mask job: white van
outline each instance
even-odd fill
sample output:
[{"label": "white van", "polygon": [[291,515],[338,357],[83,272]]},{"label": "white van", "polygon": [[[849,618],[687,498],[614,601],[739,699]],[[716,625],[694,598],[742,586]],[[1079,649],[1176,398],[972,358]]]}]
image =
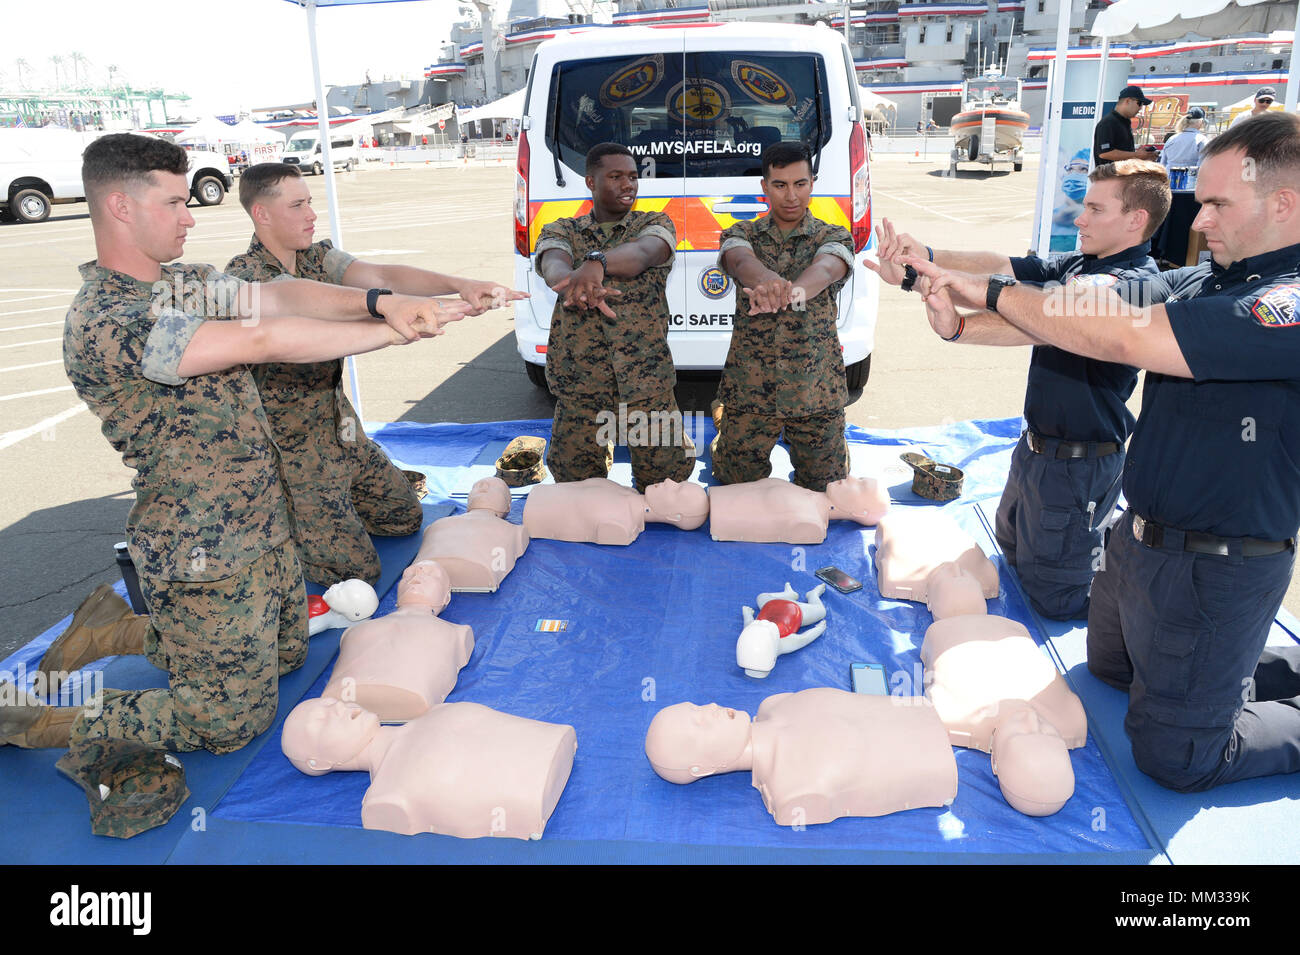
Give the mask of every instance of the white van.
[{"label": "white van", "polygon": [[[305,173],[318,174],[323,173],[323,155],[319,134],[315,131],[294,133],[287,143],[281,161],[288,164],[300,166]],[[332,165],[351,171],[356,165],[358,160],[355,137],[352,133],[331,131],[330,144]]]},{"label": "white van", "polygon": [[[529,291],[532,298],[515,303],[515,342],[533,383],[545,387],[545,354],[555,296],[535,269],[533,255],[540,231],[549,221],[588,212],[591,201],[584,180],[585,153],[606,140],[625,144],[639,160],[640,180],[636,209],[664,211],[674,220],[679,246],[666,288],[671,314],[668,341],[678,370],[720,370],[725,364],[735,303],[734,282],[716,267],[720,233],[735,222],[767,213],[760,186],[762,149],[778,141],[803,140],[813,150],[816,185],[810,211],[819,218],[849,228],[859,254],[871,245],[871,205],[867,147],[851,53],[841,35],[826,28],[768,24],[710,24],[687,28],[621,27],[546,41],[538,47],[530,70],[518,147],[514,232],[516,288]],[[859,260],[840,292],[838,327],[850,389],[860,388],[868,378],[877,312],[878,280]]]}]

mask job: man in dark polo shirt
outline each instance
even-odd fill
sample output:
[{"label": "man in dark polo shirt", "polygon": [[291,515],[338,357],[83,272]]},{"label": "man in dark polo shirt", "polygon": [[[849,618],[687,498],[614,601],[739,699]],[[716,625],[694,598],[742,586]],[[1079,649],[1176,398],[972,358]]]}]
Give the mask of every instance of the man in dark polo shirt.
[{"label": "man in dark polo shirt", "polygon": [[[1202,208],[1193,227],[1205,234],[1213,262],[1161,274],[1144,286],[1163,286],[1164,304],[1139,309],[1125,303],[1134,289],[1041,291],[984,277],[943,271],[919,257],[907,260],[923,275],[921,286],[932,321],[951,321],[954,301],[970,308],[981,302],[1032,336],[1089,357],[1147,368],[1142,407],[1132,438],[1122,484],[1130,509],[1110,536],[1090,606],[1087,653],[1090,672],[1130,695],[1125,725],[1137,767],[1168,788],[1194,792],[1241,779],[1300,771],[1300,646],[1265,647],[1272,623],[1291,580],[1300,515],[1300,235],[1300,117],[1278,113],[1254,118],[1223,133],[1207,146],[1195,191]],[[1101,315],[1088,323],[1069,318],[1085,301]]]},{"label": "man in dark polo shirt", "polygon": [[[1085,615],[1093,579],[1120,492],[1125,443],[1135,421],[1125,404],[1136,384],[1137,369],[1125,364],[1096,361],[1043,344],[992,312],[973,313],[957,328],[936,329],[945,340],[968,344],[1033,346],[1024,409],[1027,428],[1015,449],[995,522],[995,535],[1032,606],[1046,616],[1063,620]],[[933,250],[933,260],[938,266],[993,273],[1009,273],[1024,282],[1104,287],[1157,274],[1156,264],[1149,254],[1149,239],[1169,210],[1171,194],[1166,173],[1156,162],[1126,160],[1096,168],[1078,220],[1081,250],[1044,259]],[[906,284],[902,268],[890,259],[908,253],[930,257],[930,250],[909,236],[897,236],[887,219],[880,228],[879,270],[886,282]]]},{"label": "man in dark polo shirt", "polygon": [[1095,166],[1127,159],[1155,159],[1157,152],[1153,146],[1147,145],[1135,151],[1131,122],[1143,106],[1151,102],[1139,87],[1129,86],[1122,90],[1114,109],[1100,120],[1094,129],[1093,146],[1093,157]]}]

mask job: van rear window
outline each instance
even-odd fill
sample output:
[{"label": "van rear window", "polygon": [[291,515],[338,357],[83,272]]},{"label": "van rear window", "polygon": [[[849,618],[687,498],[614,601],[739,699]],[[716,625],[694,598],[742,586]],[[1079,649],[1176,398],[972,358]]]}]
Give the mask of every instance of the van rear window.
[{"label": "van rear window", "polygon": [[545,133],[546,143],[568,167],[583,172],[587,150],[603,141],[624,144],[635,154],[643,178],[754,176],[761,174],[760,155],[767,146],[779,141],[803,141],[817,151],[829,141],[831,132],[825,64],[815,54],[779,54],[726,51],[679,54],[630,55],[560,63],[552,76],[550,100],[557,105]]}]

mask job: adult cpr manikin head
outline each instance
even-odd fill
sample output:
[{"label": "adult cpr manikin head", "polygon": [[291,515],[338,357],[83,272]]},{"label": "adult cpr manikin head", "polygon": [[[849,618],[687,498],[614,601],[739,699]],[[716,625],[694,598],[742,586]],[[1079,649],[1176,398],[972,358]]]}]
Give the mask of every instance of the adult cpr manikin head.
[{"label": "adult cpr manikin head", "polygon": [[685,530],[693,530],[703,525],[709,514],[709,503],[706,490],[700,485],[690,482],[678,482],[667,479],[646,488],[644,494],[646,505],[652,513],[652,520],[671,524]]},{"label": "adult cpr manikin head", "polygon": [[330,609],[347,620],[354,622],[370,617],[378,608],[378,597],[374,589],[365,581],[353,578],[335,584],[326,590],[323,596]]},{"label": "adult cpr manikin head", "polygon": [[471,488],[467,500],[467,510],[488,510],[503,519],[511,510],[511,498],[509,487],[499,478],[492,476],[478,480]]},{"label": "adult cpr manikin head", "polygon": [[987,614],[987,605],[980,580],[961,565],[952,560],[938,566],[927,578],[926,587],[928,608],[936,621],[955,616]]},{"label": "adult cpr manikin head", "polygon": [[744,753],[750,742],[750,716],[745,712],[723,707],[715,703],[701,706],[685,702],[663,708],[653,719],[647,732],[645,747],[647,758],[658,775],[670,782],[685,784],[718,772],[728,772]]},{"label": "adult cpr manikin head", "polygon": [[446,572],[439,564],[429,559],[411,564],[403,573],[398,585],[398,596],[397,600],[399,608],[416,607],[429,607],[436,614],[446,607],[450,599],[450,581]]},{"label": "adult cpr manikin head", "polygon": [[1054,726],[1029,705],[1004,706],[1005,714],[999,721],[994,733],[992,745],[992,768],[1005,798],[1012,807],[1026,815],[1045,816],[1057,812],[1074,793],[1075,779],[1067,745]]},{"label": "adult cpr manikin head", "polygon": [[875,525],[888,510],[890,502],[887,489],[874,479],[851,476],[828,484],[825,492],[831,504],[831,519],[851,519],[864,526]]},{"label": "adult cpr manikin head", "polygon": [[358,704],[343,702],[329,696],[302,701],[286,718],[282,732],[282,751],[296,768],[307,775],[323,775],[356,758],[375,736],[381,726],[378,716],[363,709]]}]

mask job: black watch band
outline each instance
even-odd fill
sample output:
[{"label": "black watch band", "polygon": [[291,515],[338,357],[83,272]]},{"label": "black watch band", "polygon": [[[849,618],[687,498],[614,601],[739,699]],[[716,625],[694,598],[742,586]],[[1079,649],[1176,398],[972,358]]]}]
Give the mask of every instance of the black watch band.
[{"label": "black watch band", "polygon": [[986,309],[991,312],[997,313],[997,304],[1001,293],[1004,288],[1018,284],[1017,278],[1007,275],[990,275],[986,293]]},{"label": "black watch band", "polygon": [[377,309],[377,303],[380,296],[393,294],[392,289],[380,288],[372,288],[367,291],[366,303],[369,313],[374,317],[378,319],[384,319],[384,317]]},{"label": "black watch band", "polygon": [[900,285],[900,289],[905,292],[910,292],[914,290],[915,284],[919,277],[919,273],[910,265],[904,266],[904,277]]},{"label": "black watch band", "polygon": [[595,261],[600,263],[602,267],[603,275],[608,273],[608,268],[606,256],[604,252],[597,250],[586,253],[584,257],[584,261]]}]

